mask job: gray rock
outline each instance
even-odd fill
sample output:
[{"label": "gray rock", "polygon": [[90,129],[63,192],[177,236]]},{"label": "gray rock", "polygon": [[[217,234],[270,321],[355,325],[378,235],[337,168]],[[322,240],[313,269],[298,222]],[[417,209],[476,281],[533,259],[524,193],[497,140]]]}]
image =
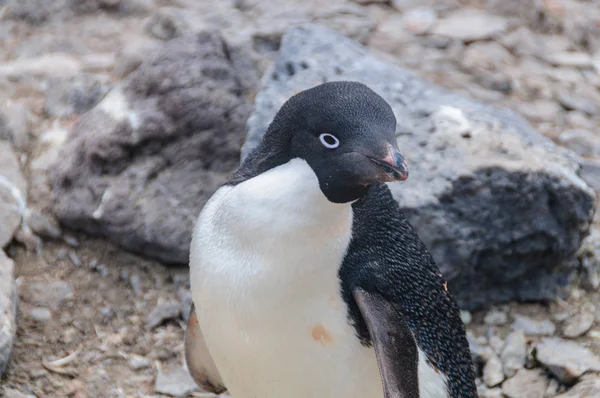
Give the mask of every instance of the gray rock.
[{"label": "gray rock", "polygon": [[593,188],[596,192],[600,192],[600,160],[588,159],[584,159],[582,165],[580,173],[582,178],[586,181],[587,184]]},{"label": "gray rock", "polygon": [[24,288],[25,293],[24,296],[26,300],[34,304],[46,307],[56,308],[66,301],[71,299],[74,297],[73,290],[67,281],[53,280],[44,282],[27,284]]},{"label": "gray rock", "polygon": [[509,398],[543,398],[545,394],[548,385],[548,381],[543,372],[538,369],[533,370],[521,369],[515,376],[505,381],[502,385],[502,391],[505,396]]},{"label": "gray rock", "polygon": [[17,228],[21,225],[22,219],[26,206],[27,184],[21,172],[18,160],[9,142],[0,140],[0,241],[0,249],[6,246],[12,239]]},{"label": "gray rock", "polygon": [[255,111],[248,122],[248,135],[242,151],[244,157],[256,146],[280,106],[293,94],[325,81],[338,80],[354,80],[363,82],[380,94],[390,103],[396,115],[398,143],[409,164],[411,176],[404,184],[389,184],[392,192],[406,215],[436,259],[463,309],[471,309],[515,298],[530,300],[553,298],[562,290],[577,266],[574,255],[589,224],[594,205],[594,193],[576,174],[578,166],[572,155],[538,134],[521,118],[508,110],[491,108],[478,102],[449,92],[419,79],[413,74],[378,57],[356,43],[322,26],[306,25],[290,29],[283,37],[279,54],[263,81],[263,88],[256,98]]},{"label": "gray rock", "polygon": [[152,312],[148,315],[146,320],[145,325],[147,329],[153,329],[160,325],[164,322],[168,320],[178,318],[181,314],[181,304],[174,300],[169,300],[160,303],[156,306]]},{"label": "gray rock", "polygon": [[600,396],[600,375],[596,374],[591,375],[584,375],[578,383],[566,392],[562,394],[556,396],[555,398],[587,398],[596,397]]},{"label": "gray rock", "polygon": [[109,89],[107,82],[95,75],[83,74],[73,78],[64,78],[56,77],[48,80],[48,85],[45,91],[45,111],[47,115],[52,117],[67,118],[82,114],[92,108],[105,96]]},{"label": "gray rock", "polygon": [[507,20],[502,17],[492,15],[477,9],[467,8],[463,8],[449,14],[446,18],[440,19],[432,29],[432,33],[438,35],[460,40],[467,42],[489,39],[504,32],[507,28]]},{"label": "gray rock", "polygon": [[536,359],[563,383],[572,383],[585,373],[590,372],[600,372],[600,359],[589,350],[581,346],[574,342],[557,338],[544,338],[541,343],[536,346]]},{"label": "gray rock", "polygon": [[588,332],[594,323],[595,319],[595,316],[593,312],[580,312],[573,317],[567,320],[563,326],[563,335],[568,338],[575,338],[580,336]]},{"label": "gray rock", "polygon": [[137,355],[131,355],[129,359],[128,360],[128,366],[133,370],[138,370],[150,367],[151,365],[151,361],[145,357]]},{"label": "gray rock", "polygon": [[506,312],[499,311],[495,310],[492,310],[487,313],[484,318],[484,323],[488,325],[502,325],[506,323],[508,319]]},{"label": "gray rock", "polygon": [[590,131],[581,129],[565,130],[559,137],[560,143],[566,147],[572,150],[576,153],[582,156],[595,157],[600,156],[600,137]]},{"label": "gray rock", "polygon": [[200,390],[188,372],[188,371],[182,368],[176,368],[164,372],[160,370],[156,378],[155,387],[155,392],[158,393],[168,395],[174,397],[187,397],[192,392]]},{"label": "gray rock", "polygon": [[170,263],[187,263],[192,228],[198,214],[205,202],[237,166],[244,128],[250,108],[240,81],[226,52],[226,45],[216,33],[205,32],[169,41],[162,50],[154,53],[118,87],[111,91],[98,106],[81,117],[73,126],[60,155],[50,171],[55,214],[64,225],[96,235],[103,235],[125,248]]},{"label": "gray rock", "polygon": [[503,367],[502,362],[498,356],[494,354],[488,360],[483,369],[483,380],[488,387],[494,387],[498,385],[504,381],[505,377],[504,378]]},{"label": "gray rock", "polygon": [[512,326],[514,330],[522,330],[525,335],[532,336],[538,336],[553,335],[556,329],[555,325],[549,320],[543,320],[539,321],[523,315],[515,314],[514,317],[515,321]]},{"label": "gray rock", "polygon": [[468,325],[471,323],[472,319],[472,315],[470,311],[465,310],[461,310],[460,313],[461,318],[462,322],[466,325]]},{"label": "gray rock", "polygon": [[49,309],[41,307],[36,307],[38,308],[33,308],[30,313],[31,319],[32,319],[37,322],[44,322],[49,321],[52,317],[52,315]]},{"label": "gray rock", "polygon": [[507,378],[513,377],[515,373],[524,367],[526,359],[527,348],[525,335],[522,330],[515,330],[506,337],[505,344],[501,353],[501,359],[503,363],[503,370]]},{"label": "gray rock", "polygon": [[17,321],[17,308],[18,296],[15,278],[14,264],[12,260],[8,258],[2,249],[0,249],[0,378],[4,374],[10,361],[16,333]]}]

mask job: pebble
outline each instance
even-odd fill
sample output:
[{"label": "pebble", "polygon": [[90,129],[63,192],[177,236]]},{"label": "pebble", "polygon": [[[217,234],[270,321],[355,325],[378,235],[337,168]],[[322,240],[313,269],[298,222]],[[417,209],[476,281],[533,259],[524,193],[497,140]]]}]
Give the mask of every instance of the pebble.
[{"label": "pebble", "polygon": [[588,130],[582,129],[569,129],[571,130],[566,130],[559,135],[559,140],[562,145],[570,149],[581,156],[592,157],[600,156],[600,137]]},{"label": "pebble", "polygon": [[15,60],[4,62],[0,65],[0,78],[6,78],[10,80],[24,80],[32,77],[67,76],[77,76],[81,71],[81,63],[73,57],[65,54],[47,54],[38,57],[26,58],[20,58]]},{"label": "pebble", "polygon": [[492,15],[482,11],[472,8],[464,8],[452,12],[445,18],[438,21],[432,29],[433,34],[469,42],[489,39],[504,32],[507,28],[507,20],[501,17]]},{"label": "pebble", "polygon": [[77,255],[74,251],[69,251],[68,254],[68,256],[71,261],[75,267],[81,267],[82,264],[81,261]]},{"label": "pebble", "polygon": [[593,375],[584,375],[581,381],[574,386],[568,391],[562,394],[556,396],[555,398],[585,398],[600,397],[600,375]]},{"label": "pebble", "polygon": [[546,320],[538,321],[523,315],[515,314],[514,317],[515,321],[512,326],[515,330],[522,330],[526,335],[531,336],[538,336],[553,335],[556,329],[555,325],[550,320]]},{"label": "pebble", "polygon": [[492,326],[502,325],[506,323],[507,323],[508,319],[507,315],[505,312],[493,310],[493,311],[488,312],[484,318],[484,323],[488,325],[494,325]]},{"label": "pebble", "polygon": [[133,370],[138,370],[150,367],[151,365],[151,361],[145,357],[137,355],[133,354],[135,355],[131,355],[128,361],[128,366]]},{"label": "pebble", "polygon": [[199,390],[199,388],[194,381],[188,372],[188,371],[182,368],[177,368],[166,371],[160,370],[156,378],[155,387],[155,392],[158,393],[168,395],[174,397],[187,397],[191,392]]},{"label": "pebble", "polygon": [[557,98],[558,102],[567,110],[577,110],[592,116],[598,114],[598,105],[592,100],[572,92],[563,90],[558,93]]},{"label": "pebble", "polygon": [[568,338],[575,338],[580,336],[588,332],[593,325],[595,319],[594,312],[581,312],[576,315],[565,322],[563,326],[563,335]]},{"label": "pebble", "polygon": [[536,122],[556,122],[557,116],[564,110],[556,101],[542,99],[532,102],[520,103],[516,109],[520,113],[529,119]]},{"label": "pebble", "polygon": [[41,306],[50,307],[54,308],[59,306],[64,302],[75,297],[71,288],[68,282],[62,281],[48,281],[41,283],[33,283],[26,288],[27,293],[26,298],[29,301]]},{"label": "pebble", "polygon": [[582,112],[576,111],[571,111],[567,113],[566,120],[573,128],[590,129],[594,128],[595,124],[587,115]]},{"label": "pebble", "polygon": [[574,383],[580,376],[589,371],[600,372],[600,359],[587,349],[574,342],[558,338],[544,338],[541,343],[536,346],[536,359],[543,365],[558,379],[563,383]]},{"label": "pebble", "polygon": [[470,324],[472,320],[472,315],[469,311],[465,310],[461,310],[460,313],[461,318],[462,322],[466,325]]},{"label": "pebble", "polygon": [[44,322],[49,321],[52,317],[52,315],[49,309],[41,307],[37,307],[32,309],[30,314],[32,319],[37,322]]},{"label": "pebble", "polygon": [[63,241],[68,245],[74,248],[80,247],[79,246],[79,241],[74,237],[70,235],[64,235],[63,237]]},{"label": "pebble", "polygon": [[35,395],[31,395],[23,393],[20,391],[15,389],[9,388],[4,388],[3,390],[3,394],[2,396],[6,398],[35,398]]},{"label": "pebble", "polygon": [[498,385],[503,382],[505,378],[503,370],[503,365],[499,357],[494,354],[488,360],[483,369],[483,380],[487,387],[494,387]]},{"label": "pebble", "polygon": [[53,216],[49,216],[38,211],[39,210],[31,209],[28,218],[27,223],[34,233],[42,237],[54,239],[58,239],[61,235],[61,230],[58,222]]},{"label": "pebble", "polygon": [[23,150],[27,148],[29,140],[30,125],[29,120],[29,110],[25,104],[18,102],[6,100],[3,109],[1,105],[2,101],[0,101],[0,139],[10,140],[14,148]]},{"label": "pebble", "polygon": [[121,79],[127,76],[141,65],[144,60],[155,50],[160,47],[160,41],[154,40],[147,38],[149,39],[140,39],[129,42],[117,53],[114,64],[114,74]]},{"label": "pebble", "polygon": [[527,348],[525,335],[522,330],[515,330],[508,335],[503,349],[501,353],[501,357],[504,373],[508,379],[516,374],[515,373],[524,367],[526,359]]},{"label": "pebble", "polygon": [[502,391],[505,396],[509,398],[534,398],[536,397],[543,398],[548,385],[548,380],[542,371],[538,369],[532,370],[522,369],[517,372],[515,376],[505,381],[502,385]]},{"label": "pebble", "polygon": [[183,10],[172,8],[163,7],[148,19],[144,27],[147,33],[156,38],[167,41],[182,35],[183,33],[188,27],[183,15]]},{"label": "pebble", "polygon": [[425,34],[432,26],[435,22],[437,18],[436,12],[431,7],[418,7],[406,11],[402,15],[402,25],[406,31],[419,35],[420,34]]},{"label": "pebble", "polygon": [[554,53],[546,54],[542,57],[549,63],[556,66],[574,67],[585,68],[590,68],[593,66],[592,57],[588,53],[580,52],[561,51]]},{"label": "pebble", "polygon": [[168,300],[158,304],[152,312],[148,316],[145,325],[147,329],[154,329],[165,321],[179,317],[181,313],[181,307],[180,303],[174,300]]}]

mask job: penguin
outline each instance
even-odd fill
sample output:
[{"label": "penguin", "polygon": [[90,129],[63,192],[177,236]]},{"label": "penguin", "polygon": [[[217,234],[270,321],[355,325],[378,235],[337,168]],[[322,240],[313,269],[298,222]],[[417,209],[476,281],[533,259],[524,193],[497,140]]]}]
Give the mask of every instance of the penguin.
[{"label": "penguin", "polygon": [[407,179],[409,170],[396,141],[396,119],[388,102],[364,84],[349,81],[326,82],[292,96],[278,111],[259,145],[205,204],[195,224],[190,249],[190,278],[193,306],[185,336],[185,358],[193,379],[206,390],[217,393],[227,390],[232,398],[465,398],[478,397],[468,343],[456,302],[430,253],[404,216],[386,184]]}]

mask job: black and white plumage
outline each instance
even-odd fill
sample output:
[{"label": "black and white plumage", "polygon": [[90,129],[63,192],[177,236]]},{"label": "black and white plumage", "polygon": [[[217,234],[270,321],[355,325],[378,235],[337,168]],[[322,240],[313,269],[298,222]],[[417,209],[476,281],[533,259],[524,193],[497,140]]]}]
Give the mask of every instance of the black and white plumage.
[{"label": "black and white plumage", "polygon": [[261,143],[229,181],[214,194],[200,214],[191,243],[190,272],[194,308],[186,334],[186,361],[197,383],[215,392],[227,388],[233,398],[315,397],[374,398],[468,398],[477,396],[468,345],[456,303],[430,254],[406,220],[384,182],[406,179],[408,170],[394,140],[396,120],[389,105],[368,87],[354,82],[330,82],[295,95],[280,109]]}]

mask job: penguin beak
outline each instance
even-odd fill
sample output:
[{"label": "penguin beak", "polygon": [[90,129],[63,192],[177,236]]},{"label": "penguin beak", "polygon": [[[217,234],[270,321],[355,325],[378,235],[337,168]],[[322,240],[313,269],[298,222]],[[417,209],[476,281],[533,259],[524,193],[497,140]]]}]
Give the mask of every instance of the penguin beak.
[{"label": "penguin beak", "polygon": [[381,159],[377,159],[373,157],[369,157],[370,160],[376,164],[382,173],[381,174],[378,179],[381,182],[403,181],[408,178],[408,167],[406,161],[396,148],[390,144],[388,144],[387,151],[387,155]]}]

